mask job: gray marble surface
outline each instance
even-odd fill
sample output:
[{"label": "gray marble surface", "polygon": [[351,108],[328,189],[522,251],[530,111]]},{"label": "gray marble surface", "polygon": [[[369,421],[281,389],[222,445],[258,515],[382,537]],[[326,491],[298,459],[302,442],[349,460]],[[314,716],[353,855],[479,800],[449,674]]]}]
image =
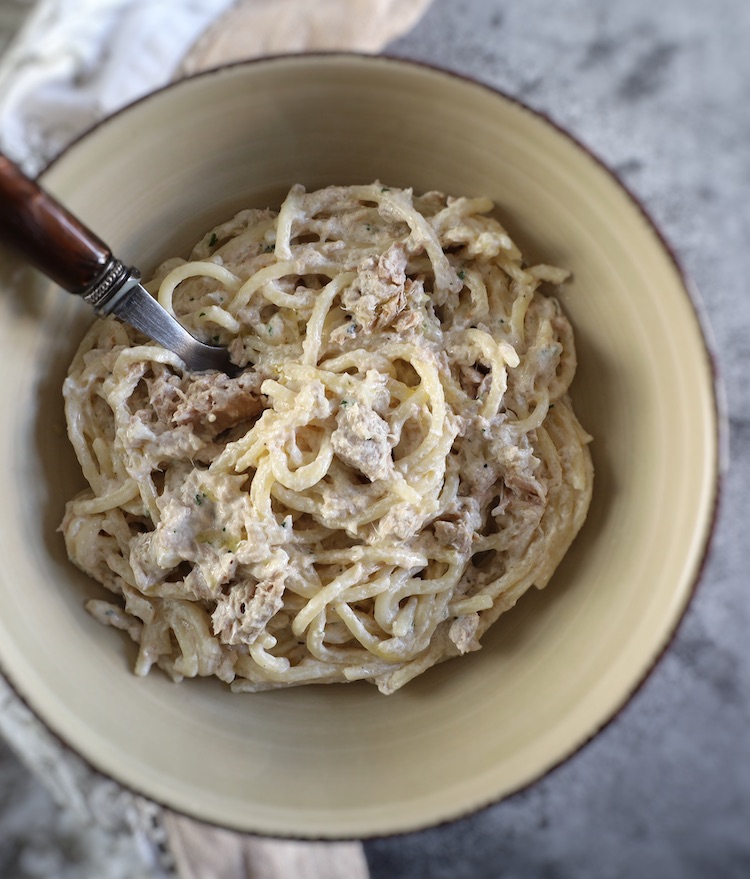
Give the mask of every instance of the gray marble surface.
[{"label": "gray marble surface", "polygon": [[[415,30],[389,48],[392,54],[424,60],[477,78],[525,101],[568,129],[621,175],[661,228],[701,292],[711,322],[728,399],[731,455],[715,540],[702,583],[667,655],[625,710],[587,747],[530,789],[469,819],[418,834],[366,843],[372,879],[630,879],[719,879],[750,876],[750,651],[750,579],[743,558],[750,512],[750,333],[750,54],[750,5],[744,0],[486,0],[436,0]],[[0,877],[104,877],[103,862],[118,865],[105,875],[148,878],[141,863],[127,849],[95,844],[52,802],[46,789],[0,744]]]}]

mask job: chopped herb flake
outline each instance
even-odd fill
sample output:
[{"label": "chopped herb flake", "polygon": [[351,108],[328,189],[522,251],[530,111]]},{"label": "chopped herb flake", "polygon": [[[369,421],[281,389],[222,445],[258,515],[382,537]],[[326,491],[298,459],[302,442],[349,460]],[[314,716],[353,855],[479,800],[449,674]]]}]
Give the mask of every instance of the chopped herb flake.
[{"label": "chopped herb flake", "polygon": [[463,269],[458,271],[458,278],[463,281],[465,278],[466,274],[464,270]]},{"label": "chopped herb flake", "polygon": [[204,311],[199,313],[199,317],[204,317],[206,313]]},{"label": "chopped herb flake", "polygon": [[199,506],[201,506],[206,497],[206,493],[197,493],[195,496],[195,503]]},{"label": "chopped herb flake", "polygon": [[268,253],[273,252],[275,249],[275,244],[267,244],[264,248],[263,252]]},{"label": "chopped herb flake", "polygon": [[212,233],[208,243],[209,247],[213,247],[217,244],[218,240],[217,234],[213,233]]}]

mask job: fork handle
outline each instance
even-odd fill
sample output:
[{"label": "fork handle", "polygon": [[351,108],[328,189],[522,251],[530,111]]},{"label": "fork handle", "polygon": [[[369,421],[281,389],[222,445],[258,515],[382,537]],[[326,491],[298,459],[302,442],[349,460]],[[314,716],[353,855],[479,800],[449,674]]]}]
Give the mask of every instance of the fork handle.
[{"label": "fork handle", "polygon": [[111,249],[4,155],[0,154],[0,241],[23,254],[31,264],[60,286],[74,294],[83,295],[105,275],[112,261]]}]

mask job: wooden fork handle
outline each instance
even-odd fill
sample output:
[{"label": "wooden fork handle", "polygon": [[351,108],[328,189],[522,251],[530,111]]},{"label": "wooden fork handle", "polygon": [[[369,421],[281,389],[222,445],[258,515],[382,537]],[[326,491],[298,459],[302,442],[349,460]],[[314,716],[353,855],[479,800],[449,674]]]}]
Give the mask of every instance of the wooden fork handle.
[{"label": "wooden fork handle", "polygon": [[0,241],[23,254],[28,261],[49,278],[71,293],[82,295],[103,276],[112,259],[111,251],[103,242],[35,182],[29,178],[8,158],[0,154]]}]

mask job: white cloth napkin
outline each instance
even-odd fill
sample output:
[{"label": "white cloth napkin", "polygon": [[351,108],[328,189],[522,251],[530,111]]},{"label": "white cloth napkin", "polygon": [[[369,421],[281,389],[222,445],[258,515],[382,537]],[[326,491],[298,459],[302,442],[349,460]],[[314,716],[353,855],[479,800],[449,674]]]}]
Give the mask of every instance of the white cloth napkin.
[{"label": "white cloth napkin", "polygon": [[106,115],[146,93],[168,82],[190,47],[216,18],[231,5],[231,0],[41,0],[0,62],[0,149],[31,173],[35,173],[80,133]]},{"label": "white cloth napkin", "polygon": [[431,0],[238,0],[68,0],[41,0],[0,62],[0,149],[32,175],[40,170],[72,140],[104,116],[181,75],[231,61],[277,53],[340,49],[375,52],[415,24]]}]

